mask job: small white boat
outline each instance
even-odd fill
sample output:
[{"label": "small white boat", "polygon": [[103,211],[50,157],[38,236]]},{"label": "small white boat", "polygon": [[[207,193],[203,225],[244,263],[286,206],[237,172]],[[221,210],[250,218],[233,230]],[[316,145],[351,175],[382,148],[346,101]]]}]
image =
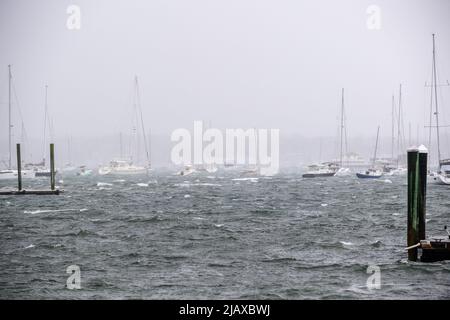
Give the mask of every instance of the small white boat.
[{"label": "small white boat", "polygon": [[131,175],[148,174],[148,168],[146,167],[133,165],[131,161],[125,160],[112,160],[108,166],[103,166],[98,169],[98,173],[101,175]]},{"label": "small white boat", "polygon": [[76,173],[77,176],[88,176],[92,174],[93,172],[93,170],[85,168],[87,167],[85,166],[80,166],[78,171]]},{"label": "small white boat", "polygon": [[[9,169],[5,170],[0,170],[0,180],[17,179],[18,175],[18,171],[14,169],[9,170]],[[21,173],[22,179],[35,178],[35,172],[32,170],[24,169],[26,170],[22,170]]]},{"label": "small white boat", "polygon": [[377,157],[378,142],[379,136],[379,132],[380,128],[378,125],[377,132],[376,141],[374,154],[373,159],[372,167],[363,172],[360,172],[356,173],[356,176],[361,179],[374,179],[379,178],[383,175],[383,171],[377,168],[375,168],[375,165]]},{"label": "small white boat", "polygon": [[432,178],[432,182],[437,184],[444,185],[450,185],[450,175],[445,173],[441,173],[443,172],[437,174],[433,177]]},{"label": "small white boat", "polygon": [[326,177],[330,177],[335,176],[338,170],[338,168],[337,164],[333,163],[322,163],[320,164],[316,164],[308,166],[308,168],[307,172],[302,175],[303,178],[309,178]]},{"label": "small white boat", "polygon": [[186,165],[183,170],[180,171],[176,174],[182,176],[186,176],[191,174],[195,172],[196,172],[196,171],[192,165]]},{"label": "small white boat", "polygon": [[371,168],[363,172],[356,173],[357,177],[363,179],[373,179],[380,178],[383,174],[383,172],[381,170],[373,168]]},{"label": "small white boat", "polygon": [[445,185],[450,185],[450,170],[447,169],[450,165],[450,160],[443,160],[439,163],[441,164],[441,168],[436,172],[430,172],[428,175],[427,181],[434,184]]}]

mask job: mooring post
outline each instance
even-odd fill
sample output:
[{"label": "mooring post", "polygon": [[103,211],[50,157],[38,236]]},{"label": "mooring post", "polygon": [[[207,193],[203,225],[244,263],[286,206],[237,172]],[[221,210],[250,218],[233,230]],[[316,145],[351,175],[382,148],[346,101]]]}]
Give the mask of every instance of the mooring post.
[{"label": "mooring post", "polygon": [[50,166],[51,186],[51,190],[55,190],[55,173],[54,156],[54,145],[52,142],[50,145]]},{"label": "mooring post", "polygon": [[[425,239],[425,214],[426,194],[427,162],[428,150],[423,146],[408,149],[407,155],[408,167],[408,193],[407,197],[408,205],[407,228],[407,246],[410,247],[419,243],[420,241]],[[408,250],[408,260],[417,262],[418,252],[417,246]]]},{"label": "mooring post", "polygon": [[20,144],[18,144],[16,145],[17,155],[17,171],[18,181],[18,191],[21,191],[22,189],[22,184],[21,167],[21,155]]},{"label": "mooring post", "polygon": [[428,170],[427,166],[428,152],[427,148],[423,145],[418,147],[419,153],[419,184],[420,188],[419,193],[420,191],[418,203],[419,225],[419,240],[426,240],[426,200],[427,178],[427,170]]}]

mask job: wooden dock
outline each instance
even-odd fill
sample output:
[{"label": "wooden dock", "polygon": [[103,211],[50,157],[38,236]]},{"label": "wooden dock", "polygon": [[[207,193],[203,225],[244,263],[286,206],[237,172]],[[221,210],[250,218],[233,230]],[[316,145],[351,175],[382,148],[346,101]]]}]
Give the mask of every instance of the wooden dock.
[{"label": "wooden dock", "polygon": [[54,156],[54,145],[52,142],[50,145],[50,190],[27,190],[22,188],[21,162],[21,153],[20,144],[16,144],[17,156],[17,167],[18,175],[17,173],[18,183],[18,188],[14,190],[0,190],[0,195],[6,196],[11,195],[11,196],[16,195],[58,195],[64,191],[55,188],[55,173],[56,175]]},{"label": "wooden dock", "polygon": [[57,189],[53,190],[27,190],[23,189],[21,190],[0,190],[0,195],[58,195],[64,191],[62,190]]},{"label": "wooden dock", "polygon": [[420,241],[420,246],[422,253],[420,260],[422,262],[435,262],[445,260],[450,260],[450,238],[448,239],[433,238],[429,240],[424,240]]},{"label": "wooden dock", "polygon": [[[427,168],[428,150],[423,146],[408,149],[407,157],[408,161],[408,200],[407,231],[407,242],[408,260],[413,261],[430,262],[434,262],[446,260],[450,260],[450,233],[445,225],[444,230],[448,232],[446,237],[426,237],[426,199],[427,177]],[[422,252],[419,260],[419,250]]]}]

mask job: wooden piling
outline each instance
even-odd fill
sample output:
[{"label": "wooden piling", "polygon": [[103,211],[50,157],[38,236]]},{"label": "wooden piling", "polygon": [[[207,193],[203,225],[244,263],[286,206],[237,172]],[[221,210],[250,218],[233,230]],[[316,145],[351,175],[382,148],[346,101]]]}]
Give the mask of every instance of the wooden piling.
[{"label": "wooden piling", "polygon": [[22,180],[21,163],[21,153],[20,144],[18,144],[16,145],[17,157],[17,167],[18,185],[18,191],[21,191],[22,189]]},{"label": "wooden piling", "polygon": [[20,144],[17,144],[17,160],[18,186],[18,190],[0,190],[0,196],[28,195],[58,195],[64,191],[56,188],[55,190],[55,173],[56,175],[55,168],[54,149],[54,145],[52,142],[50,145],[50,174],[51,180],[50,182],[51,186],[51,190],[26,190],[22,188],[22,180],[21,161],[21,157]]},{"label": "wooden piling", "polygon": [[51,189],[52,191],[55,190],[55,173],[54,154],[54,145],[52,142],[50,145],[50,177]]},{"label": "wooden piling", "polygon": [[407,197],[408,205],[407,228],[407,246],[412,248],[408,250],[408,260],[413,261],[417,261],[418,255],[418,251],[416,244],[425,239],[425,222],[426,186],[427,164],[428,150],[423,146],[419,146],[421,147],[408,149],[407,159],[408,163],[408,193]]},{"label": "wooden piling", "polygon": [[420,190],[418,201],[419,229],[418,227],[419,235],[419,240],[426,240],[426,205],[427,173],[428,167],[427,169],[428,149],[422,145],[418,147],[419,153],[419,177],[420,181],[419,182]]}]

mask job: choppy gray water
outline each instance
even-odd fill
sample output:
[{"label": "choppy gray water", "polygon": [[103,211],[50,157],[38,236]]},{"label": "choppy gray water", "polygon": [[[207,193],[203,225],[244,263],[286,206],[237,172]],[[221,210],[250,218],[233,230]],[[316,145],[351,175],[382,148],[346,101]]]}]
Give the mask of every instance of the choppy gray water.
[{"label": "choppy gray water", "polygon": [[[240,179],[236,174],[222,172],[182,177],[156,170],[150,177],[65,177],[63,187],[66,192],[59,196],[20,196],[0,198],[0,298],[74,299],[95,298],[118,299],[341,299],[367,299],[450,298],[450,263],[411,263],[406,261],[406,177],[391,177],[367,181],[352,176],[321,179],[302,179],[300,174],[286,172],[272,178]],[[450,187],[428,186],[427,234],[444,235],[443,226],[450,223]],[[66,289],[66,267],[77,264],[81,269],[81,290]],[[381,270],[381,289],[366,289],[368,265],[378,265]],[[31,184],[48,185],[46,179]],[[14,183],[1,182],[1,186]]]}]

